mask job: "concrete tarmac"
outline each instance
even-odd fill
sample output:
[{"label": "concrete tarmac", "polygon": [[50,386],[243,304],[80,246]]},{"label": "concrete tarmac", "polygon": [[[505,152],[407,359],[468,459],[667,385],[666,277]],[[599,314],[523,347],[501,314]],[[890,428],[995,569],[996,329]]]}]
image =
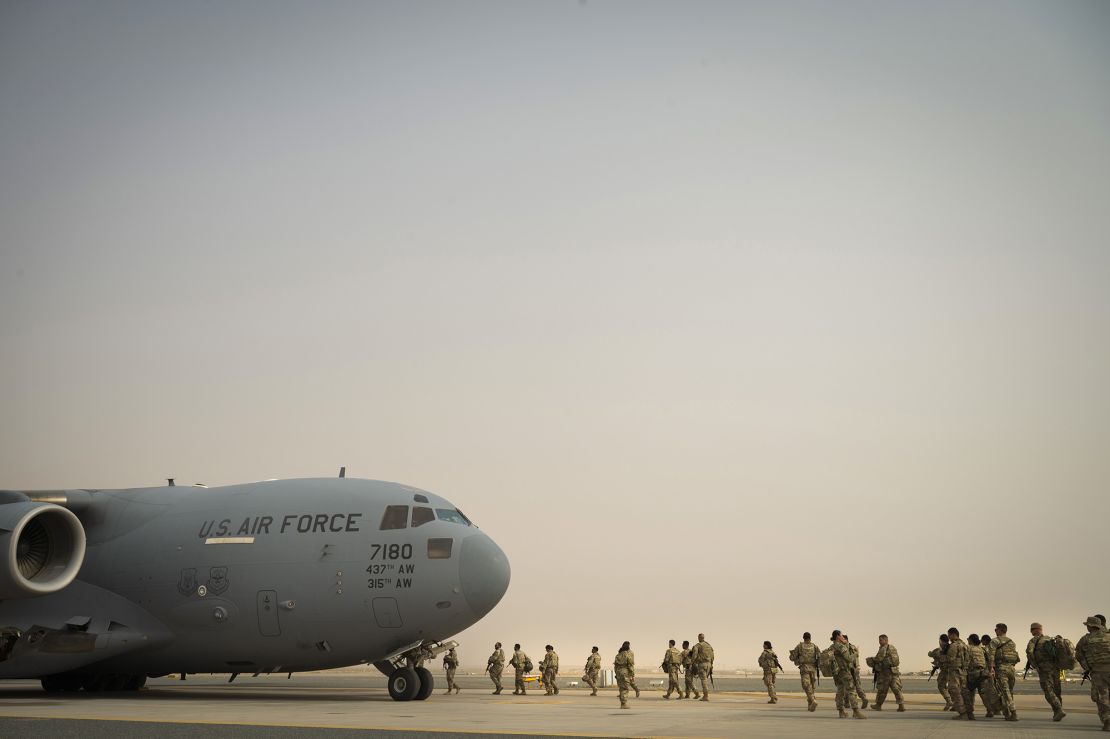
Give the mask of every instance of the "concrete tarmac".
[{"label": "concrete tarmac", "polygon": [[378,680],[364,674],[243,678],[228,686],[226,678],[193,676],[184,682],[167,679],[151,680],[141,693],[47,694],[33,680],[0,683],[0,736],[107,737],[158,735],[183,738],[240,736],[267,737],[368,734],[414,739],[482,735],[494,736],[679,737],[685,739],[771,736],[802,739],[814,737],[979,737],[1102,737],[1094,706],[1086,693],[1065,694],[1066,720],[1052,723],[1050,710],[1041,695],[1018,695],[1019,723],[983,719],[980,705],[976,722],[955,721],[944,711],[938,695],[918,692],[908,693],[906,713],[896,713],[889,699],[882,712],[867,711],[868,721],[837,718],[832,693],[819,693],[817,712],[806,712],[804,695],[780,691],[780,703],[769,706],[765,693],[732,691],[712,694],[710,702],[663,700],[661,690],[644,690],[640,699],[631,699],[631,710],[620,710],[615,690],[605,688],[598,697],[590,697],[584,689],[563,688],[559,696],[544,696],[542,691],[531,691],[525,696],[511,696],[511,686],[500,696],[490,695],[489,682],[478,677],[462,678],[463,693],[442,696],[442,682],[428,702],[392,702]]}]

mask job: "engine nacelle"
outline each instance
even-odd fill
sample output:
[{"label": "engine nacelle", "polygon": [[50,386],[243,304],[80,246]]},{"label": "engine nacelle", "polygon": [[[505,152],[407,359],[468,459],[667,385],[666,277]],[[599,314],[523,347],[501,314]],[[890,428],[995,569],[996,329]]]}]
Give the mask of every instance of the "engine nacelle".
[{"label": "engine nacelle", "polygon": [[81,521],[70,511],[55,504],[27,501],[0,504],[0,599],[28,598],[57,592],[71,583],[81,568],[86,550],[86,537]]}]

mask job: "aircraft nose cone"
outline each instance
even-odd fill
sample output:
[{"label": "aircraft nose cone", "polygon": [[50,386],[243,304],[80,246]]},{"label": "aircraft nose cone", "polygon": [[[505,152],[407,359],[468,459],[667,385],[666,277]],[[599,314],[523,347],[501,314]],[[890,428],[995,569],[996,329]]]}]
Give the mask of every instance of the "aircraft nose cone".
[{"label": "aircraft nose cone", "polygon": [[506,592],[510,578],[510,567],[507,557],[494,541],[483,533],[477,533],[466,538],[462,543],[460,558],[460,583],[465,600],[479,619],[494,608]]}]

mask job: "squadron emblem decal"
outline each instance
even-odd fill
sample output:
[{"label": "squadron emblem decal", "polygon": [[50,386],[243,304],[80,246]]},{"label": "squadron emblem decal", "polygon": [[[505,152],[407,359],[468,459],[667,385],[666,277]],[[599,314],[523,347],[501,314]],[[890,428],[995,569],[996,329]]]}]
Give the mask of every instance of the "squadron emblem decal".
[{"label": "squadron emblem decal", "polygon": [[226,565],[221,567],[214,567],[210,568],[209,577],[207,584],[208,592],[214,595],[220,595],[228,589],[230,583],[227,577],[227,569]]},{"label": "squadron emblem decal", "polygon": [[184,596],[191,595],[197,588],[196,568],[187,568],[180,571],[180,578],[177,587],[178,592]]}]

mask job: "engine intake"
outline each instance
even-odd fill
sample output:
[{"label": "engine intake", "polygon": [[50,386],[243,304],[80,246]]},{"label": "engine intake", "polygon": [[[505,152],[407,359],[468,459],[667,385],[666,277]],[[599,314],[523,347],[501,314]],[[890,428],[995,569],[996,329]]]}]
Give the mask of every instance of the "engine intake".
[{"label": "engine intake", "polygon": [[86,548],[86,536],[81,522],[71,511],[54,504],[29,501],[0,504],[0,599],[26,598],[50,594],[65,588],[76,576],[83,562]]}]

